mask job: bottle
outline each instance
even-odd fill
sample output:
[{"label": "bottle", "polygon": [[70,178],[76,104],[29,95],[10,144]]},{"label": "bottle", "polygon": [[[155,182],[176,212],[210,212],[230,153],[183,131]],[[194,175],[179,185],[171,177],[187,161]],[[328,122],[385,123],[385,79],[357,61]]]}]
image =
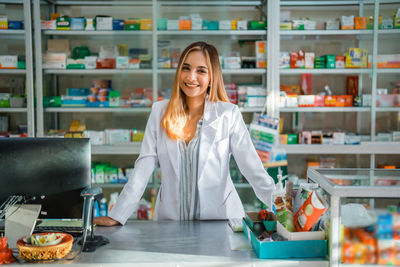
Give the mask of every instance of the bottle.
[{"label": "bottle", "polygon": [[96,201],[95,202],[94,206],[95,204],[94,211],[94,217],[98,217],[100,216],[100,212],[99,203],[100,202]]},{"label": "bottle", "polygon": [[278,181],[276,185],[276,189],[273,191],[272,196],[272,210],[276,215],[281,209],[285,208],[285,190],[283,189],[282,178],[282,171],[279,167],[277,177]]},{"label": "bottle", "polygon": [[110,199],[108,205],[108,212],[110,212],[113,207],[116,203],[118,198],[119,193],[118,192],[114,192],[110,194]]},{"label": "bottle", "polygon": [[106,216],[108,215],[107,208],[107,200],[106,198],[102,198],[100,204],[100,216]]}]

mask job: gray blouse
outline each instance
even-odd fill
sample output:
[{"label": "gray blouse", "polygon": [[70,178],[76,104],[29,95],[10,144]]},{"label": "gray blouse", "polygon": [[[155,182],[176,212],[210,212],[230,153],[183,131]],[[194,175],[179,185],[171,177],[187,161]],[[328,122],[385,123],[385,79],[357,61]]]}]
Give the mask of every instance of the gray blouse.
[{"label": "gray blouse", "polygon": [[199,121],[197,125],[197,129],[195,135],[187,146],[184,140],[179,140],[180,160],[179,176],[180,180],[180,220],[198,220],[200,217],[199,200],[199,196],[197,183],[198,171],[198,161],[199,151],[200,135],[203,122],[203,116]]}]

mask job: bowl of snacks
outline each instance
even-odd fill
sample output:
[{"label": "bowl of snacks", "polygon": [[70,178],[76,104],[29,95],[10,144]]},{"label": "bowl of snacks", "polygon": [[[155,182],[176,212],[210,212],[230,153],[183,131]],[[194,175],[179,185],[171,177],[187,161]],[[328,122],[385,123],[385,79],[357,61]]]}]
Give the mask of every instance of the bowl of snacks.
[{"label": "bowl of snacks", "polygon": [[65,257],[70,251],[72,247],[73,242],[73,238],[70,234],[58,232],[48,232],[46,233],[40,233],[32,234],[31,236],[22,238],[17,241],[17,246],[19,250],[19,257],[28,260],[44,260],[59,259]]}]

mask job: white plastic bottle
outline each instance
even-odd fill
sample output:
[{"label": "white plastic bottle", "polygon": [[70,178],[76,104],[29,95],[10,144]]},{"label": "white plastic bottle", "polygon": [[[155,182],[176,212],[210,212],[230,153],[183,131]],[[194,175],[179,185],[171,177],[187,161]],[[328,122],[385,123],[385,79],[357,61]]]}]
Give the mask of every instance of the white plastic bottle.
[{"label": "white plastic bottle", "polygon": [[114,192],[110,194],[110,199],[108,203],[108,211],[109,213],[115,204],[116,204],[119,194],[118,192]]},{"label": "white plastic bottle", "polygon": [[279,168],[277,177],[278,181],[276,185],[276,189],[272,192],[272,210],[276,215],[278,211],[285,208],[285,195],[286,193],[284,189],[283,190],[282,177],[282,172]]}]

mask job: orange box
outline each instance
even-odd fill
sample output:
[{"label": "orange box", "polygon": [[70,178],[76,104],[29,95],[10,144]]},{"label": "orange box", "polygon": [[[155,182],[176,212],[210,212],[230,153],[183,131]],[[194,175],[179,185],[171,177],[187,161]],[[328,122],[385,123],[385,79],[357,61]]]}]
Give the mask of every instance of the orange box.
[{"label": "orange box", "polygon": [[336,97],[336,107],[349,107],[353,106],[353,96],[351,95],[339,95],[337,96]]},{"label": "orange box", "polygon": [[367,25],[367,17],[356,17],[354,18],[355,28],[357,30],[361,30],[366,29]]},{"label": "orange box", "polygon": [[191,20],[179,20],[179,30],[191,30]]},{"label": "orange box", "polygon": [[315,223],[327,209],[327,205],[324,201],[322,197],[318,195],[317,191],[313,191],[297,212],[294,217],[294,224],[296,232],[309,231]]},{"label": "orange box", "polygon": [[336,96],[325,96],[325,106],[330,107],[335,107],[336,105]]}]

